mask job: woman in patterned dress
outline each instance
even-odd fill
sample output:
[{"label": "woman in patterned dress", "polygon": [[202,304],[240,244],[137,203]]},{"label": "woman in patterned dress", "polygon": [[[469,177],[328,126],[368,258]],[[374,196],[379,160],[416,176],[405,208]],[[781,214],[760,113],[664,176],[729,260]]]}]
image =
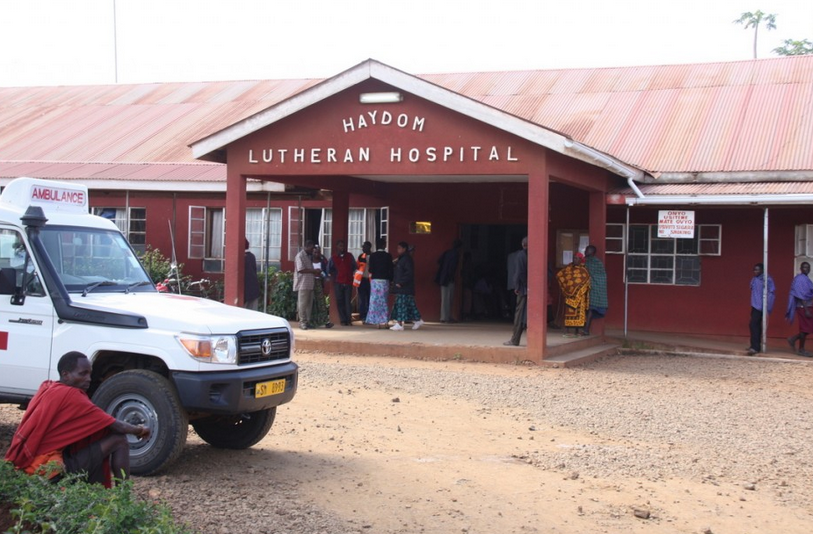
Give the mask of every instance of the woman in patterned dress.
[{"label": "woman in patterned dress", "polygon": [[414,262],[410,253],[408,243],[400,242],[397,247],[398,257],[395,263],[392,292],[396,297],[391,316],[396,323],[389,329],[398,331],[403,329],[403,322],[408,321],[413,321],[412,329],[417,330],[424,324],[414,298]]},{"label": "woman in patterned dress", "polygon": [[370,274],[370,300],[365,324],[375,324],[379,329],[387,326],[389,321],[388,299],[390,282],[393,275],[393,259],[391,254],[385,250],[386,246],[386,239],[380,237],[376,242],[376,252],[369,255],[367,269]]}]

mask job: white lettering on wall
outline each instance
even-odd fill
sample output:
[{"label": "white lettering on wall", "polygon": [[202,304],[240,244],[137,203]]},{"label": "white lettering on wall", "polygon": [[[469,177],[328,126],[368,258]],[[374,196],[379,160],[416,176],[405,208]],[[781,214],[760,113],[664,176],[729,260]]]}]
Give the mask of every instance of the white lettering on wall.
[{"label": "white lettering on wall", "polygon": [[388,126],[394,124],[398,127],[404,129],[410,128],[412,131],[423,132],[427,118],[418,116],[410,117],[407,113],[402,113],[394,117],[390,111],[382,111],[379,117],[379,110],[373,110],[360,115],[357,117],[349,117],[342,120],[342,128],[345,134],[373,126]]},{"label": "white lettering on wall", "polygon": [[[469,161],[486,163],[480,157],[480,153],[488,153],[487,162],[516,162],[520,159],[514,155],[512,146],[502,147],[494,145],[490,147],[472,146],[461,146],[457,147],[447,146],[439,147],[431,146],[423,148],[413,147],[404,148],[400,147],[390,147],[389,162],[400,163],[405,157],[409,162],[416,163],[422,161],[430,163],[447,162],[461,163]],[[293,147],[295,148],[262,149],[262,158],[258,160],[253,149],[248,150],[247,162],[252,164],[265,163],[285,164],[287,156],[292,153],[294,157],[287,162],[292,164],[353,163],[368,163],[372,161],[372,147],[343,148],[339,149],[332,147]]]},{"label": "white lettering on wall", "polygon": [[347,133],[350,131],[354,131],[354,124],[352,118],[348,118],[350,119],[345,119],[343,120],[343,124],[344,132]]}]

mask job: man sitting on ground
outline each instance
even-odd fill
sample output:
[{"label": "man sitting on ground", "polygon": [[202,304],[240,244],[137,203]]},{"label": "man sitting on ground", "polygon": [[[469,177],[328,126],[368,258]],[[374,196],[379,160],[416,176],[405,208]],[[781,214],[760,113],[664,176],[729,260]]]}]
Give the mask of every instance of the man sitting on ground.
[{"label": "man sitting on ground", "polygon": [[53,479],[63,472],[70,473],[86,473],[88,482],[111,486],[111,475],[125,479],[130,476],[129,447],[126,434],[131,434],[141,438],[149,438],[150,428],[143,426],[135,426],[116,419],[92,403],[87,394],[91,381],[91,363],[83,353],[72,351],[62,356],[58,363],[59,381],[45,381],[32,399],[13,438],[5,459],[29,474],[46,474],[45,465],[54,462],[60,469],[47,472]]}]

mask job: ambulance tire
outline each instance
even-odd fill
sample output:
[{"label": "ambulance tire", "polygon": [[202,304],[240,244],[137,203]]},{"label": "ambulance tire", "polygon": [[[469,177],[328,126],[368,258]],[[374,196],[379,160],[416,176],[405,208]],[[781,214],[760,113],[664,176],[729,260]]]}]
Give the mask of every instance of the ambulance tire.
[{"label": "ambulance tire", "polygon": [[216,448],[229,449],[245,449],[254,445],[264,438],[270,430],[275,419],[276,407],[236,416],[212,416],[192,421],[192,426],[196,433],[205,441]]},{"label": "ambulance tire", "polygon": [[93,395],[93,402],[117,419],[136,425],[143,425],[151,428],[151,435],[145,439],[127,436],[130,446],[130,466],[132,474],[144,476],[154,474],[170,464],[180,455],[186,442],[189,424],[186,412],[182,406],[175,390],[166,378],[154,372],[142,370],[129,370],[117,374],[104,381]]}]

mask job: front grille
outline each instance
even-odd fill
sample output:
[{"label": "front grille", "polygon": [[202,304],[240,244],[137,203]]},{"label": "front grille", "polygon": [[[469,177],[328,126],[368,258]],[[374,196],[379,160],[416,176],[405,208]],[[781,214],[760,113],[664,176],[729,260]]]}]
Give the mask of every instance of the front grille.
[{"label": "front grille", "polygon": [[243,365],[271,361],[289,359],[291,343],[289,330],[284,328],[277,329],[248,331],[238,333],[238,364]]}]

